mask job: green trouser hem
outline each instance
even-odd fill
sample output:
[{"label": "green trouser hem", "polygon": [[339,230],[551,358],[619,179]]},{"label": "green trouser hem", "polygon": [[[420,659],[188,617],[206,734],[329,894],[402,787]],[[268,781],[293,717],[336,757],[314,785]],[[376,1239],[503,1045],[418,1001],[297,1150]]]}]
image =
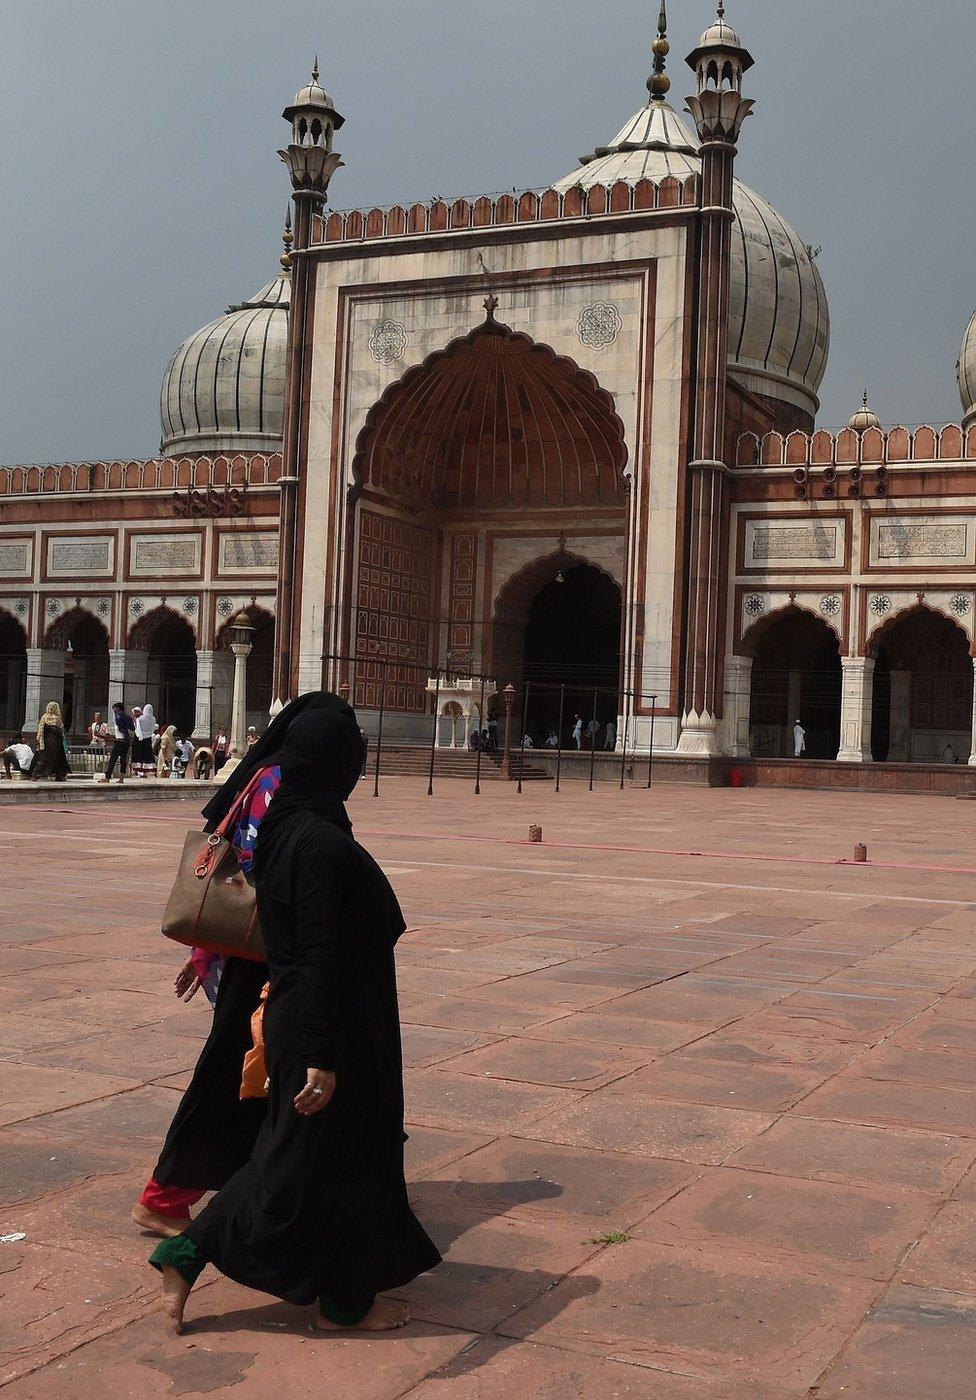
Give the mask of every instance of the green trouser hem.
[{"label": "green trouser hem", "polygon": [[165,1266],[174,1267],[186,1283],[192,1288],[207,1263],[205,1256],[189,1238],[182,1234],[164,1240],[158,1245],[150,1257],[149,1262],[152,1266],[160,1270]]},{"label": "green trouser hem", "polygon": [[340,1307],[327,1293],[319,1296],[319,1309],[322,1316],[328,1321],[337,1326],[346,1327],[356,1326],[366,1318],[371,1310],[376,1297],[371,1297],[365,1306],[354,1309]]}]

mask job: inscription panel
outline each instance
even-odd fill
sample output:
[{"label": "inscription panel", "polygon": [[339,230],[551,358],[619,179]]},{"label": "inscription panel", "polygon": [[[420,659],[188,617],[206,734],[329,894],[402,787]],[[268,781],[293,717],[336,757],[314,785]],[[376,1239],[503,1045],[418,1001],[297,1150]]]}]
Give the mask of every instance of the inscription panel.
[{"label": "inscription panel", "polygon": [[974,558],[974,522],[964,518],[900,518],[871,521],[871,563],[880,567],[897,567],[903,563],[926,562],[950,564],[971,564]]},{"label": "inscription panel", "polygon": [[199,535],[151,535],[133,536],[131,543],[131,572],[134,576],[145,577],[164,575],[195,574],[199,572],[201,555],[201,540]]},{"label": "inscription panel", "polygon": [[426,690],[429,657],[435,547],[434,532],[399,519],[364,510],[360,514],[357,588],[356,649],[361,660],[356,668],[355,704],[377,709],[382,697],[386,709],[423,714],[428,708]]},{"label": "inscription panel", "polygon": [[219,568],[222,573],[253,573],[272,574],[277,573],[279,547],[278,534],[271,532],[246,534],[226,534],[221,536],[219,551]]},{"label": "inscription panel", "polygon": [[744,565],[747,570],[759,572],[774,572],[784,567],[799,566],[806,568],[835,568],[844,566],[846,543],[846,522],[838,519],[829,520],[775,521],[750,520],[745,523]]},{"label": "inscription panel", "polygon": [[58,577],[109,575],[114,571],[114,541],[112,536],[85,536],[69,538],[55,538],[48,541],[47,571],[49,576]]},{"label": "inscription panel", "polygon": [[18,540],[14,541],[0,541],[0,576],[21,578],[29,577],[31,570],[31,542],[27,540]]}]

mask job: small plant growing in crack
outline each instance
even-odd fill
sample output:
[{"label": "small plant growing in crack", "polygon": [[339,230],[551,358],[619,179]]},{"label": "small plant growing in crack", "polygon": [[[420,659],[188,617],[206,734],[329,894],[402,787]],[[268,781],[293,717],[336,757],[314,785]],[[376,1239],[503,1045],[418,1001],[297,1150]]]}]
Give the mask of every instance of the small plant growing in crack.
[{"label": "small plant growing in crack", "polygon": [[610,1231],[598,1237],[596,1237],[580,1242],[585,1244],[600,1245],[611,1245],[622,1244],[630,1242],[631,1236],[625,1232],[617,1231]]}]

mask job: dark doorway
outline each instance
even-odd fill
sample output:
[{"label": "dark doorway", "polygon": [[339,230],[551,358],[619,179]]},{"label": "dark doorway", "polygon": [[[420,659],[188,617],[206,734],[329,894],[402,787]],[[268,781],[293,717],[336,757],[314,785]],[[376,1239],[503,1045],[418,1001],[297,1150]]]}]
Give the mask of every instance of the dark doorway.
[{"label": "dark doorway", "polygon": [[872,754],[876,761],[968,763],[972,740],[973,666],[968,637],[956,622],[921,605],[893,621],[874,642],[875,659],[872,724]]},{"label": "dark doorway", "polygon": [[27,665],[25,632],[19,622],[12,616],[0,611],[0,723],[2,730],[0,736],[6,740],[20,729],[24,717]]},{"label": "dark doorway", "polygon": [[798,719],[805,730],[806,759],[836,759],[839,750],[842,670],[837,636],[830,627],[812,614],[797,607],[770,619],[755,641],[750,716],[753,755],[760,757],[793,757],[793,726]]},{"label": "dark doorway", "polygon": [[528,729],[536,746],[541,746],[558,723],[560,687],[565,686],[562,743],[570,747],[576,714],[583,719],[584,729],[595,715],[600,727],[598,746],[603,748],[607,722],[616,725],[619,709],[621,589],[606,573],[592,565],[582,564],[562,570],[555,579],[541,588],[530,605],[525,630],[523,677],[529,686]]}]

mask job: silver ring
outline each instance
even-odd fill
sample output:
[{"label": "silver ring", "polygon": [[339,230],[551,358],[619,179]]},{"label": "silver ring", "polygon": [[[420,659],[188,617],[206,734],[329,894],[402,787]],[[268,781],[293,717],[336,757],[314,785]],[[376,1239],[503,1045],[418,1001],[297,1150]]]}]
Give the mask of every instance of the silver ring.
[{"label": "silver ring", "polygon": [[313,1087],[311,1091],[313,1094],[320,1095],[324,1093],[323,1089],[319,1087]]}]

